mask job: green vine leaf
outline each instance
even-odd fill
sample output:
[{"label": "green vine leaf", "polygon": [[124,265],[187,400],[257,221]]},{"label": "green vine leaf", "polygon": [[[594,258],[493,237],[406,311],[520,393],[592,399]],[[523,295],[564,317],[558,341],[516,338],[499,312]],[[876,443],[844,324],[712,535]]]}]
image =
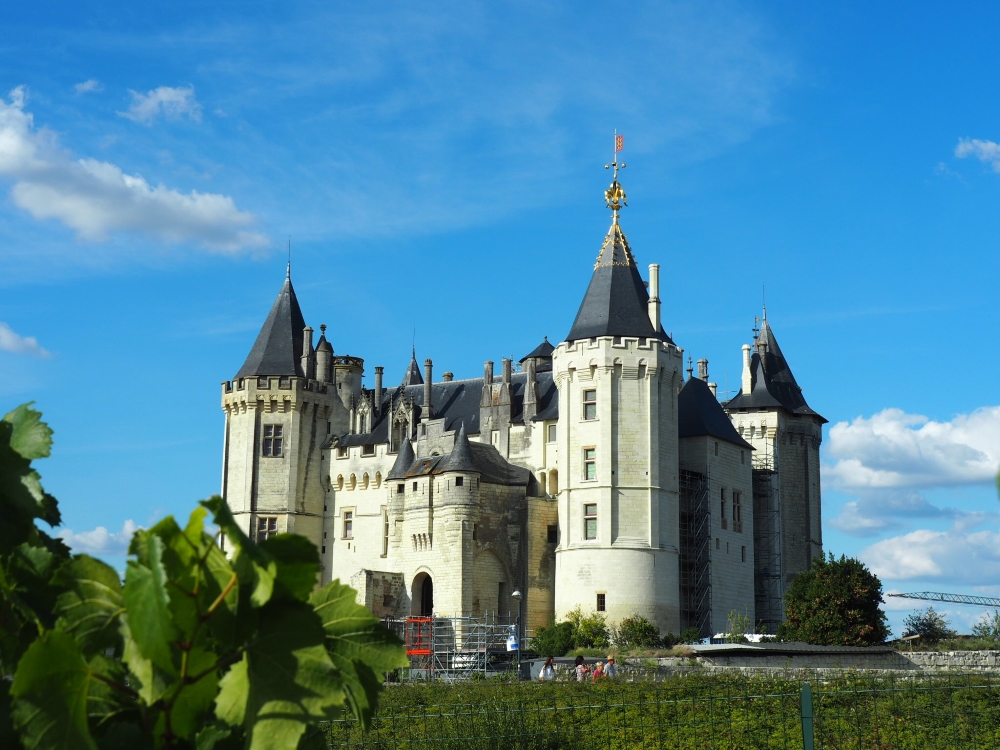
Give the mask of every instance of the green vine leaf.
[{"label": "green vine leaf", "polygon": [[255,607],[262,607],[269,601],[272,595],[277,574],[277,565],[271,556],[247,536],[235,521],[228,506],[218,495],[199,503],[213,513],[213,521],[219,527],[234,550],[233,565],[239,577],[241,586],[248,584],[251,588],[250,600]]},{"label": "green vine leaf", "polygon": [[41,413],[31,408],[32,401],[21,405],[3,417],[3,421],[8,423],[11,427],[9,442],[10,447],[25,459],[31,460],[49,457],[51,448],[53,431],[47,424],[41,421]]},{"label": "green vine leaf", "polygon": [[121,638],[118,629],[118,617],[124,610],[121,583],[117,572],[107,564],[86,555],[79,555],[74,557],[58,571],[57,582],[68,589],[59,596],[56,605],[59,627],[76,639],[84,654],[91,655],[110,648],[120,651]]},{"label": "green vine leaf", "polygon": [[259,546],[275,560],[277,571],[276,580],[293,598],[303,601],[307,599],[316,586],[320,570],[320,561],[317,547],[306,537],[296,534],[281,534],[263,541]]},{"label": "green vine leaf", "polygon": [[171,643],[176,639],[178,634],[171,615],[166,572],[162,563],[163,543],[159,537],[149,532],[137,532],[137,537],[144,536],[148,553],[148,566],[136,561],[129,561],[126,573],[126,581],[124,589],[124,603],[128,612],[129,627],[139,652],[156,666],[170,673],[176,673],[176,668]]},{"label": "green vine leaf", "polygon": [[34,642],[21,659],[11,689],[11,694],[14,698],[13,716],[23,744],[32,750],[98,750],[88,730],[87,703],[91,677],[90,672],[77,643],[71,636],[60,631],[49,631]]}]

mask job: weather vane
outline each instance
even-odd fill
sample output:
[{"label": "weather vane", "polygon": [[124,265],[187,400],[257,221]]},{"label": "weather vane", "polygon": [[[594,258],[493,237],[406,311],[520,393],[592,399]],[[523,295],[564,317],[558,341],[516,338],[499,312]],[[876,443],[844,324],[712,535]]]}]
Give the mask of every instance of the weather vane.
[{"label": "weather vane", "polygon": [[612,185],[605,192],[606,205],[613,211],[614,219],[617,220],[617,213],[623,206],[627,206],[626,195],[624,190],[618,181],[618,172],[619,168],[625,169],[626,165],[623,161],[620,165],[617,159],[617,154],[623,150],[624,136],[620,134],[615,129],[614,140],[614,157],[612,162],[605,165],[606,169],[614,168]]}]

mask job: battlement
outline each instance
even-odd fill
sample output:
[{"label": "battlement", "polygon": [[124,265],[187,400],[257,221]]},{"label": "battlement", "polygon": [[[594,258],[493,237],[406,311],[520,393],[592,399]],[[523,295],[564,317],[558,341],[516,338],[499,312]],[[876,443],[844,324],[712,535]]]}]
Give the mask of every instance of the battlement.
[{"label": "battlement", "polygon": [[364,365],[364,358],[342,355],[332,357],[333,366],[338,367],[355,367],[363,369]]},{"label": "battlement", "polygon": [[242,378],[232,381],[222,381],[222,396],[236,392],[245,392],[249,393],[263,391],[311,392],[321,394],[327,393],[332,384],[324,383],[315,380],[289,376],[257,377]]},{"label": "battlement", "polygon": [[654,338],[619,336],[610,336],[562,342],[555,351],[561,350],[566,353],[584,353],[601,348],[610,344],[610,348],[628,351],[653,351],[657,350],[669,353],[683,353],[682,349],[669,342]]}]

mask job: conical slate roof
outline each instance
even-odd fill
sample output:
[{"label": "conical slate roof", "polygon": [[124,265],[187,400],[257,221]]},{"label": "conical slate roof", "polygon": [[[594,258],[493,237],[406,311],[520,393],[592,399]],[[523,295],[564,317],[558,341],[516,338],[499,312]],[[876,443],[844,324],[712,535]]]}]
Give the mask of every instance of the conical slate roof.
[{"label": "conical slate roof", "polygon": [[405,387],[407,386],[423,384],[424,381],[415,357],[415,348],[411,355],[411,359],[401,385]]},{"label": "conical slate roof", "polygon": [[238,378],[260,376],[302,376],[301,361],[305,323],[288,273],[279,294],[245,362],[235,377]]},{"label": "conical slate roof", "polygon": [[408,437],[403,440],[392,468],[386,479],[393,480],[405,478],[409,469],[415,461],[415,455],[411,444]]},{"label": "conical slate roof", "polygon": [[772,329],[765,318],[762,322],[757,342],[764,345],[764,355],[762,359],[758,350],[752,356],[750,365],[751,375],[751,389],[749,395],[741,392],[725,405],[729,409],[781,407],[794,414],[813,415],[819,418],[824,424],[826,420],[809,407],[774,336]]},{"label": "conical slate roof", "polygon": [[752,446],[741,437],[726,414],[723,408],[711,391],[706,382],[698,378],[688,378],[678,395],[678,435],[682,438],[686,437],[711,436],[737,445],[743,448],[753,450]]},{"label": "conical slate roof", "polygon": [[648,315],[649,295],[637,267],[626,237],[622,231],[616,214],[595,265],[592,278],[575,320],[566,340],[571,341],[606,336],[631,336],[669,340],[665,333],[655,331]]},{"label": "conical slate roof", "polygon": [[472,453],[472,449],[463,423],[460,427],[455,439],[454,447],[448,457],[443,464],[439,466],[439,472],[458,471],[477,471],[476,465]]},{"label": "conical slate roof", "polygon": [[548,340],[546,336],[541,344],[539,344],[536,348],[519,360],[519,363],[523,364],[528,359],[533,358],[540,359],[551,358],[555,348]]}]

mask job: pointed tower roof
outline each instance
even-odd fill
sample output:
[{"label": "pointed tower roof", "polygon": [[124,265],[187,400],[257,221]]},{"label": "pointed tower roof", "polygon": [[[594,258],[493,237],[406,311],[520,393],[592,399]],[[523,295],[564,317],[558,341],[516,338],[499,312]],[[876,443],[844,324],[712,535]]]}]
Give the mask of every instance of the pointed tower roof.
[{"label": "pointed tower roof", "polygon": [[420,372],[419,366],[415,357],[415,347],[411,354],[411,359],[401,385],[404,386],[418,385],[423,384],[424,380]]},{"label": "pointed tower roof", "polygon": [[235,377],[238,378],[260,376],[301,376],[301,359],[303,343],[303,331],[305,323],[291,283],[289,270],[283,285],[261,330],[245,362]]},{"label": "pointed tower roof", "polygon": [[757,340],[757,350],[753,353],[750,364],[751,376],[751,389],[749,395],[741,392],[726,404],[727,409],[782,407],[793,414],[817,416],[824,424],[828,421],[809,407],[776,340],[765,314]]},{"label": "pointed tower roof", "polygon": [[411,444],[408,437],[403,440],[398,452],[397,457],[387,477],[390,480],[405,478],[408,472],[415,460],[415,455]]},{"label": "pointed tower roof", "polygon": [[682,438],[686,437],[709,436],[724,440],[743,448],[753,450],[752,446],[741,437],[705,381],[692,377],[687,380],[678,395],[678,435]]},{"label": "pointed tower roof", "polygon": [[551,358],[555,347],[549,342],[546,336],[541,344],[540,344],[528,354],[521,358],[518,362],[523,364],[527,359],[532,358],[540,359]]},{"label": "pointed tower roof", "polygon": [[565,340],[570,341],[605,336],[631,336],[671,340],[665,333],[656,331],[649,318],[648,307],[649,295],[635,262],[629,243],[619,224],[618,210],[625,204],[625,193],[617,179],[618,164],[614,161],[615,176],[611,186],[605,193],[608,208],[612,208],[612,224],[607,234],[594,267],[593,275],[572,327]]},{"label": "pointed tower roof", "polygon": [[442,472],[455,471],[478,471],[472,453],[472,449],[469,442],[465,428],[464,423],[462,423],[456,436],[453,448],[447,459],[440,465],[438,470]]}]

